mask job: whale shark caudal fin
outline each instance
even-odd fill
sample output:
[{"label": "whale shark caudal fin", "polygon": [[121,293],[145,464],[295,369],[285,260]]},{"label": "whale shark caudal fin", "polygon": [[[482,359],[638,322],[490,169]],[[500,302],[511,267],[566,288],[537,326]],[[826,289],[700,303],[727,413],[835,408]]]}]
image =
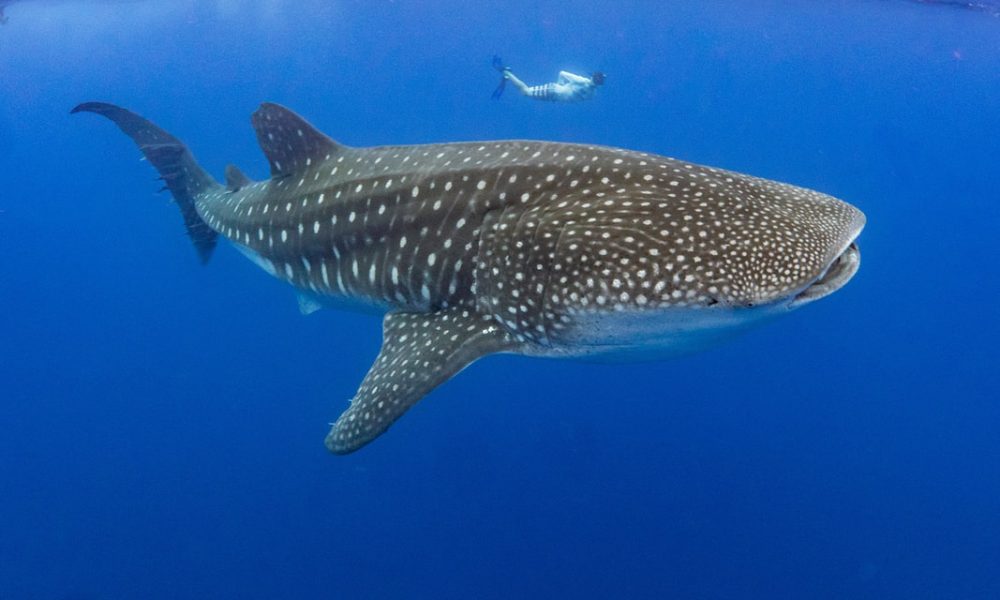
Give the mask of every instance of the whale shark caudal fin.
[{"label": "whale shark caudal fin", "polygon": [[263,103],[252,115],[251,122],[256,132],[259,144],[270,164],[272,178],[279,178],[288,176],[296,172],[303,172],[316,163],[327,160],[349,148],[337,143],[321,132],[296,113],[282,106],[272,103]]},{"label": "whale shark caudal fin", "polygon": [[361,384],[350,406],[334,424],[325,441],[327,448],[334,453],[343,454],[355,451],[381,434],[409,408],[437,386],[449,379],[475,360],[489,354],[512,350],[516,344],[509,334],[492,319],[458,306],[429,314],[397,312],[386,315],[383,326],[383,343],[380,353]]},{"label": "whale shark caudal fin", "polygon": [[146,158],[158,171],[166,189],[170,190],[181,211],[186,229],[203,263],[208,261],[217,243],[217,233],[202,220],[195,207],[195,196],[221,186],[198,165],[189,149],[179,140],[149,121],[125,109],[107,103],[89,102],[78,105],[70,113],[89,112],[99,114],[109,119],[134,141]]}]

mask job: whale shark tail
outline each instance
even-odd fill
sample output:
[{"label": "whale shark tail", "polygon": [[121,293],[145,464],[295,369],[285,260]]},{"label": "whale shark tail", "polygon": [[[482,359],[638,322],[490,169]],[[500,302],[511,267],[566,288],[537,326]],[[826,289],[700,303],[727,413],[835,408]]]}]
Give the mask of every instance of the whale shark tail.
[{"label": "whale shark tail", "polygon": [[181,141],[144,118],[125,109],[107,103],[89,102],[78,105],[70,113],[89,112],[103,115],[114,123],[135,142],[147,160],[157,169],[164,184],[163,189],[171,192],[181,212],[188,235],[191,239],[202,262],[208,261],[217,243],[217,233],[199,216],[194,199],[200,194],[224,188],[199,166],[190,150]]}]

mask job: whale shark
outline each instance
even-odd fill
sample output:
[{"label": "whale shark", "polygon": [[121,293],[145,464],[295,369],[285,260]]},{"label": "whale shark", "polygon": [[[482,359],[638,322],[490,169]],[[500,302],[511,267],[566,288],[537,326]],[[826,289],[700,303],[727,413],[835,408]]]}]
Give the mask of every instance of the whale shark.
[{"label": "whale shark", "polygon": [[333,454],[351,453],[378,437],[418,401],[477,359],[496,353],[612,361],[653,360],[700,350],[828,295],[844,286],[860,267],[857,238],[865,224],[865,215],[852,205],[817,191],[652,154],[603,146],[520,140],[355,148],[335,142],[292,111],[273,103],[262,104],[250,118],[271,170],[268,180],[254,181],[230,164],[221,184],[200,167],[187,145],[143,117],[111,104],[87,102],[71,110],[104,115],[133,140],[172,193],[199,258],[207,262],[221,235],[271,275],[295,287],[304,313],[329,305],[384,313],[382,348],[346,409],[332,425],[324,444]]}]

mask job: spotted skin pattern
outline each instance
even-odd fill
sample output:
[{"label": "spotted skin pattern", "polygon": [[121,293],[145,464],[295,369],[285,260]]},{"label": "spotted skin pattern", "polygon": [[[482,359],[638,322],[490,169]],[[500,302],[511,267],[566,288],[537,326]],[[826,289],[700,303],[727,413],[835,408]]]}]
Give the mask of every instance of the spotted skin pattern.
[{"label": "spotted skin pattern", "polygon": [[332,452],[350,452],[359,440],[374,439],[411,406],[435,387],[484,354],[506,351],[516,347],[510,335],[494,321],[463,308],[456,307],[427,314],[400,312],[390,313],[385,317],[382,349],[348,409],[338,420],[326,439],[326,445]]},{"label": "spotted skin pattern", "polygon": [[863,214],[847,203],[811,190],[654,155],[598,146],[518,141],[351,148],[335,143],[290,110],[264,103],[251,119],[271,168],[271,179],[254,183],[234,167],[228,168],[226,186],[211,181],[181,142],[139,116],[109,104],[89,103],[74,109],[108,116],[138,144],[174,192],[196,245],[207,233],[223,235],[267,271],[317,301],[362,306],[386,312],[382,350],[349,406],[327,435],[327,448],[336,453],[352,452],[381,434],[414,403],[477,358],[497,352],[558,356],[643,358],[686,351],[838,289],[857,271],[859,254],[853,242],[865,223]]}]

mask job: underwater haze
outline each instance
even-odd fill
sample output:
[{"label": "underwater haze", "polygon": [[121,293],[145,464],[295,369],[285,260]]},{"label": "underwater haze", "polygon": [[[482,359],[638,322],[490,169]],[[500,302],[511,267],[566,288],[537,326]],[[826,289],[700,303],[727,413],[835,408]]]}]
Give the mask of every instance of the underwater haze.
[{"label": "underwater haze", "polygon": [[[991,2],[725,0],[714,2],[200,0],[113,2],[3,0],[0,52],[0,599],[381,598],[1000,599],[1000,312],[992,306],[1000,293],[1000,16]],[[216,178],[233,162],[256,180],[270,176],[248,117],[264,101],[287,105],[339,142],[355,146],[504,139],[536,139],[616,146],[674,157],[816,189],[851,203],[867,214],[860,271],[838,292],[717,348],[665,362],[596,364],[503,355],[484,358],[432,393],[379,439],[350,456],[332,456],[322,442],[379,350],[382,322],[374,315],[327,309],[302,317],[290,287],[268,277],[226,243],[201,266],[169,195],[131,142],[103,119],[68,114],[81,101],[109,101],[143,114],[186,142]],[[530,85],[553,81],[560,70],[607,75],[593,99],[573,104],[535,102],[510,90],[493,101],[495,53]]]}]

